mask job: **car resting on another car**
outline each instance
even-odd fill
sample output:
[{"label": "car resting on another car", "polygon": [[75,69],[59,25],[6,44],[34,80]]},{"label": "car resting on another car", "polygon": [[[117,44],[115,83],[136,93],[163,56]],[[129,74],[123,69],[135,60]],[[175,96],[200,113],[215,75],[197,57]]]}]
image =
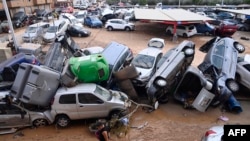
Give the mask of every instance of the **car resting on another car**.
[{"label": "car resting on another car", "polygon": [[155,73],[151,78],[147,84],[146,87],[147,94],[150,102],[150,104],[154,104],[158,103],[158,101],[162,103],[166,103],[168,100],[168,95],[171,91],[177,84],[182,77],[183,74],[187,68],[192,62],[194,57],[195,51],[194,49],[195,45],[192,41],[188,41],[186,40],[181,43],[175,47],[167,51],[160,60],[157,65],[156,68],[157,69]]},{"label": "car resting on another car", "polygon": [[241,53],[245,51],[245,47],[242,45],[237,41],[231,38],[227,37],[222,38],[218,37],[214,37],[209,41],[202,46],[200,47],[200,51],[207,53],[203,61],[198,67],[208,79],[212,81],[214,86],[213,87],[213,93],[217,95],[212,103],[212,105],[218,105],[218,104],[226,102],[231,96],[239,90],[239,85],[236,83],[235,78],[238,53]]},{"label": "car resting on another car", "polygon": [[148,46],[144,49],[139,52],[134,58],[131,63],[131,64],[135,66],[137,71],[138,71],[139,75],[137,78],[133,79],[133,84],[137,86],[145,86],[156,70],[156,66],[159,61],[161,58],[163,53],[162,52],[162,48],[165,47],[164,39],[158,38],[153,38],[148,42]]}]

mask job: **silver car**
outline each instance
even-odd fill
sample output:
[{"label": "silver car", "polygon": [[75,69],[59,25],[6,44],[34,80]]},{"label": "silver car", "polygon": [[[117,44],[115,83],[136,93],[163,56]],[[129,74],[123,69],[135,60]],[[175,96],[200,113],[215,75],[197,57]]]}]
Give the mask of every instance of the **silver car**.
[{"label": "silver car", "polygon": [[139,52],[134,58],[131,63],[135,66],[137,71],[138,71],[139,75],[136,79],[133,80],[133,83],[137,86],[145,86],[156,70],[156,64],[158,63],[162,56],[162,48],[165,46],[164,39],[158,38],[152,38],[148,43],[148,47]]},{"label": "silver car", "polygon": [[250,91],[250,56],[249,54],[245,54],[247,55],[243,55],[245,56],[240,58],[242,59],[238,59],[238,61],[236,69],[236,81],[241,84],[245,87],[249,89]]},{"label": "silver car", "polygon": [[49,23],[43,22],[39,23],[37,23],[29,26],[26,30],[22,37],[22,40],[25,42],[33,42],[31,43],[42,41],[42,37],[44,33],[45,33],[49,26]]},{"label": "silver car", "polygon": [[116,114],[116,115],[125,114],[128,107],[130,107],[130,103],[128,99],[127,95],[122,92],[115,91],[106,89],[96,84],[88,83],[82,83],[70,88],[65,89],[65,86],[58,89],[54,98],[54,101],[51,107],[51,114],[57,125],[61,127],[65,127],[68,126],[71,120],[87,119],[91,118],[110,117]]},{"label": "silver car", "polygon": [[[26,108],[20,103],[16,103],[12,102],[11,104],[7,104],[7,102],[0,102],[0,129],[5,129],[20,128],[24,127],[33,126],[37,127],[40,126],[44,126],[48,124],[51,124],[52,122],[49,110],[39,111],[33,111],[29,110]],[[9,132],[5,130],[4,132],[0,132],[0,134],[3,134],[15,132],[17,130],[9,130]]]}]

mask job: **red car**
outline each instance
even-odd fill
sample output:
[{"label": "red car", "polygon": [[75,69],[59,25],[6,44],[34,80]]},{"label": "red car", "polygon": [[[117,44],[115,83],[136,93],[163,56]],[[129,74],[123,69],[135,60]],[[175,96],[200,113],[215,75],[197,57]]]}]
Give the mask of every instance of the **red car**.
[{"label": "red car", "polygon": [[62,9],[62,13],[73,13],[74,9],[73,7],[69,6],[67,7],[66,7]]},{"label": "red car", "polygon": [[221,21],[219,20],[214,20],[216,21],[212,21],[211,24],[215,25],[216,28],[215,33],[216,36],[225,37],[230,37],[236,32],[238,28],[237,25],[233,24],[233,23]]}]

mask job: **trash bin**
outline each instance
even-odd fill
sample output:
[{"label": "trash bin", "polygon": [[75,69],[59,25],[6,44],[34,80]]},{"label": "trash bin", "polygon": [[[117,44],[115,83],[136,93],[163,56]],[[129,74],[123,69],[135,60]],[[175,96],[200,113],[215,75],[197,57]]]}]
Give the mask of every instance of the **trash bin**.
[{"label": "trash bin", "polygon": [[193,103],[192,102],[192,106],[198,110],[198,111],[205,112],[208,107],[215,96],[215,95],[204,88],[202,88],[202,89],[198,95],[195,99]]}]

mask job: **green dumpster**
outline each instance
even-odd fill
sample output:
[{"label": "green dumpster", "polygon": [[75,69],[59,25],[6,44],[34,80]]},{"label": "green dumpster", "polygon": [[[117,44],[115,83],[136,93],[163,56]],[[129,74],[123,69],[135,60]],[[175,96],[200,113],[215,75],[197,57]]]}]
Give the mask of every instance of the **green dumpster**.
[{"label": "green dumpster", "polygon": [[84,83],[97,82],[105,81],[108,79],[109,75],[109,67],[107,62],[105,58],[100,54],[95,54],[91,55],[78,57],[71,57],[69,61],[70,69],[73,74],[77,77],[79,82],[86,82]]}]

